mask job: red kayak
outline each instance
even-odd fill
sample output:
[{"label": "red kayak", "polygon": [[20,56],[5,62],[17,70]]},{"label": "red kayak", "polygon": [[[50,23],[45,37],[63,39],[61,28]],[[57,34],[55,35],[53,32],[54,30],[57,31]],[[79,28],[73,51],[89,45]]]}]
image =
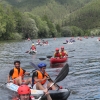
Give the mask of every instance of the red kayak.
[{"label": "red kayak", "polygon": [[51,64],[59,63],[63,63],[67,61],[69,59],[66,57],[62,58],[51,58],[50,60]]}]

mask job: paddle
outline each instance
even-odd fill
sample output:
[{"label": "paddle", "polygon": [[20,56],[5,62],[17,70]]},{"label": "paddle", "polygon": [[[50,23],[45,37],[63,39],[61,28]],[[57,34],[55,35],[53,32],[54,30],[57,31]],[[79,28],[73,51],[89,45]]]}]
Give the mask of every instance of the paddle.
[{"label": "paddle", "polygon": [[71,50],[67,52],[72,52],[76,50]]},{"label": "paddle", "polygon": [[68,43],[64,43],[62,44],[66,44]]},{"label": "paddle", "polygon": [[[53,85],[52,83],[51,86],[47,89],[49,90],[52,86],[58,82],[62,81],[68,74],[69,70],[69,65],[67,63],[62,69],[54,81]],[[38,100],[39,100],[46,94],[42,94],[44,95],[40,96]]]},{"label": "paddle", "polygon": [[[46,60],[46,58],[39,58],[39,60]],[[75,56],[69,56],[71,57],[67,57],[67,58],[71,58]]]},{"label": "paddle", "polygon": [[39,58],[39,60],[45,60],[47,58]]},{"label": "paddle", "polygon": [[[49,58],[47,59],[49,59],[53,56],[49,55],[45,57]],[[47,58],[39,58],[39,60],[45,60]]]},{"label": "paddle", "polygon": [[29,53],[29,51],[27,51],[24,53]]},{"label": "paddle", "polygon": [[45,57],[50,58],[53,56],[49,55]]}]

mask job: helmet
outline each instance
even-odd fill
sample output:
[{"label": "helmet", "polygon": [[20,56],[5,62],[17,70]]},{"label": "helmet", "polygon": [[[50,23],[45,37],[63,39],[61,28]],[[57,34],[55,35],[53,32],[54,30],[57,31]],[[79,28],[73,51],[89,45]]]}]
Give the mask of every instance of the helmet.
[{"label": "helmet", "polygon": [[39,63],[38,66],[39,68],[46,67],[46,64],[44,63]]},{"label": "helmet", "polygon": [[56,48],[56,51],[59,51],[59,48]]},{"label": "helmet", "polygon": [[23,85],[19,86],[18,90],[18,94],[30,94],[31,92],[30,88],[26,85]]},{"label": "helmet", "polygon": [[64,46],[62,46],[61,49],[64,49]]},{"label": "helmet", "polygon": [[32,45],[34,45],[33,43]]}]

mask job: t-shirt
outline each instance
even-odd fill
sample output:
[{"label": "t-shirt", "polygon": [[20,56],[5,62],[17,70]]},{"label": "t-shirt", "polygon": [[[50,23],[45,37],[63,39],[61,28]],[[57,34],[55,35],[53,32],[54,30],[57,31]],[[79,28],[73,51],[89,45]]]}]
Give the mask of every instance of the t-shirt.
[{"label": "t-shirt", "polygon": [[[14,72],[14,69],[11,69],[9,73],[9,76],[12,76]],[[22,69],[24,73],[23,74],[27,71],[23,69]],[[20,67],[18,70],[18,73],[20,73]]]}]

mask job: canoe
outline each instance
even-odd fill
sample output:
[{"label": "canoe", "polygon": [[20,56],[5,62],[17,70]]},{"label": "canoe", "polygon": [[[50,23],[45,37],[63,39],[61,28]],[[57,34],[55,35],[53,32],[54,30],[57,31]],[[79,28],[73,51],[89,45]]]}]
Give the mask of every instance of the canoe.
[{"label": "canoe", "polygon": [[[69,98],[70,92],[68,89],[60,89],[58,90],[49,90],[50,95],[53,100],[67,100],[68,96]],[[35,99],[37,99],[42,95],[44,94],[42,90],[35,90],[31,89],[31,95],[35,97]],[[19,86],[12,83],[7,83],[6,86],[7,88],[13,91],[17,92]],[[44,98],[41,99],[44,100],[45,99],[46,100],[46,99],[45,95]]]},{"label": "canoe", "polygon": [[59,63],[63,63],[67,61],[69,59],[66,57],[62,58],[51,58],[50,61],[51,64]]}]

